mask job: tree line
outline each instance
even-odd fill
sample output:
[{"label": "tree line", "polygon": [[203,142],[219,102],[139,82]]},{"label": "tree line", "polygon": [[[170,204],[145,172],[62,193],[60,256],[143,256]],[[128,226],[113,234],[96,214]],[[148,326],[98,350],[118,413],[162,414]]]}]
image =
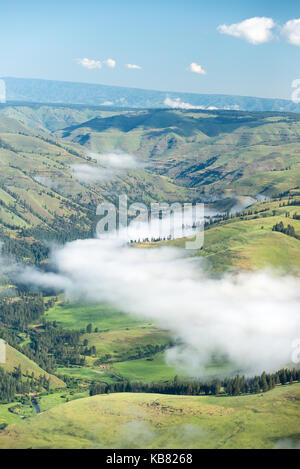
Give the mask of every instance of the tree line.
[{"label": "tree line", "polygon": [[23,346],[22,348],[22,352],[35,362],[42,368],[51,373],[55,372],[58,365],[65,366],[76,365],[85,366],[85,359],[82,355],[83,347],[80,343],[81,335],[81,331],[77,330],[67,330],[56,324],[56,322],[43,322],[42,326],[38,330],[32,329],[28,331],[30,338],[30,343]]},{"label": "tree line", "polygon": [[299,240],[300,240],[300,236],[296,234],[295,229],[292,225],[288,224],[286,228],[281,220],[280,222],[274,225],[272,229],[272,231],[280,232],[287,235],[295,238]]},{"label": "tree line", "polygon": [[93,382],[89,389],[90,396],[102,394],[128,392],[137,393],[151,393],[181,395],[214,395],[223,394],[233,396],[237,396],[243,394],[252,394],[264,392],[272,389],[277,385],[284,385],[288,383],[292,384],[296,381],[300,381],[300,370],[281,369],[275,373],[271,374],[264,372],[261,375],[250,378],[238,375],[234,377],[222,380],[218,379],[214,379],[210,381],[204,382],[197,380],[182,380],[176,377],[172,381],[157,383],[145,383],[124,381],[115,383]]},{"label": "tree line", "polygon": [[[41,325],[35,328],[27,327],[36,321],[44,314],[45,310],[44,298],[41,294],[31,295],[19,292],[19,297],[10,298],[6,297],[0,298],[0,338],[4,339],[11,345],[36,363],[42,368],[51,373],[55,372],[58,365],[66,366],[73,365],[85,365],[85,359],[83,355],[93,354],[97,351],[93,348],[89,352],[80,342],[84,330],[69,330],[57,325],[56,321],[52,322],[48,322],[42,317]],[[28,343],[20,347],[18,336],[19,332],[26,332],[28,336]],[[53,306],[54,300],[49,299],[47,303],[46,308]]]},{"label": "tree line", "polygon": [[40,294],[27,296],[25,294],[18,298],[10,298],[6,297],[0,298],[0,322],[4,323],[4,324],[15,328],[22,332],[23,332],[28,325],[33,321],[37,320],[42,314],[43,316],[45,310],[43,297]]},{"label": "tree line", "polygon": [[11,402],[16,396],[16,394],[20,394],[24,395],[44,389],[49,392],[50,388],[50,379],[45,375],[40,375],[37,379],[33,373],[25,375],[22,372],[21,366],[20,365],[14,368],[13,372],[9,372],[5,371],[1,366],[0,369],[0,403],[6,403]]}]

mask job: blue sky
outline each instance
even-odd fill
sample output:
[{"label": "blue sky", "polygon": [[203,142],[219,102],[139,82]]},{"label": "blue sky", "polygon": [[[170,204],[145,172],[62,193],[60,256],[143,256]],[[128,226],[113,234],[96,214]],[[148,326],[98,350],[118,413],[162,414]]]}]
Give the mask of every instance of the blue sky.
[{"label": "blue sky", "polygon": [[[0,13],[0,76],[26,77],[108,84],[171,91],[236,94],[253,96],[290,98],[291,92],[291,82],[300,77],[300,22],[291,22],[283,29],[287,21],[300,19],[300,2],[293,0],[280,1],[276,0],[212,0],[208,1],[196,0],[39,0],[12,0],[2,2]],[[245,22],[240,26],[233,26],[253,17],[269,19],[254,25],[248,36]],[[129,68],[125,64],[137,65],[142,68]],[[216,29],[221,25],[226,25],[220,30]],[[105,62],[110,58],[115,62]]]}]

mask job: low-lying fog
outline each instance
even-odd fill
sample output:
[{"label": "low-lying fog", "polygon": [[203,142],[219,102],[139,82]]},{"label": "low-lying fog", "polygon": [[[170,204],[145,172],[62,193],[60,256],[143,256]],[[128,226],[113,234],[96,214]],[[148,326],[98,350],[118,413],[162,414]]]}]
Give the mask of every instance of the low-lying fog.
[{"label": "low-lying fog", "polygon": [[131,247],[118,240],[89,239],[74,241],[52,252],[52,261],[57,273],[44,273],[32,268],[27,268],[18,274],[19,280],[41,287],[55,287],[61,290],[72,300],[92,302],[107,302],[126,312],[155,322],[158,326],[170,330],[173,337],[186,345],[172,348],[166,355],[166,360],[194,376],[203,374],[203,368],[213,354],[217,353],[223,355],[236,364],[237,368],[246,373],[270,371],[290,363],[293,350],[293,342],[298,339],[300,328],[300,299],[299,278],[268,271],[252,273],[228,274],[219,279],[207,277],[200,258],[186,258],[187,251],[170,248],[142,249]]},{"label": "low-lying fog", "polygon": [[94,163],[98,164],[98,166],[86,163],[78,164],[73,164],[70,166],[74,177],[82,182],[89,183],[112,180],[116,176],[126,173],[126,171],[134,169],[142,168],[143,166],[142,162],[133,155],[118,151],[106,153],[101,154],[92,152],[88,155]]}]

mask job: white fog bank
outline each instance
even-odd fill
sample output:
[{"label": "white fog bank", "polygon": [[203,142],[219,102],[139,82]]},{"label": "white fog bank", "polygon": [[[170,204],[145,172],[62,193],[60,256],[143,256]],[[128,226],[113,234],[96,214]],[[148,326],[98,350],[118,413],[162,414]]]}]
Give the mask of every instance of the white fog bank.
[{"label": "white fog bank", "polygon": [[52,257],[57,273],[43,273],[28,267],[19,277],[21,281],[43,287],[47,286],[61,288],[71,300],[95,302],[107,302],[126,312],[155,322],[158,326],[168,329],[174,338],[187,345],[183,348],[172,348],[167,357],[170,362],[184,368],[194,375],[199,374],[214,352],[225,355],[246,373],[273,370],[290,363],[293,350],[292,343],[300,336],[300,279],[292,276],[281,276],[268,271],[253,273],[228,274],[219,279],[209,278],[205,273],[199,258],[185,258],[186,251],[169,248],[145,249],[129,247],[118,241],[91,239],[72,242],[53,252]]},{"label": "white fog bank", "polygon": [[141,161],[133,155],[118,151],[113,152],[103,153],[102,154],[93,152],[89,153],[89,157],[96,161],[99,166],[84,163],[80,164],[74,164],[70,165],[74,177],[79,181],[90,184],[102,181],[108,181],[113,179],[117,176],[124,174],[130,170],[141,168],[144,166]]}]

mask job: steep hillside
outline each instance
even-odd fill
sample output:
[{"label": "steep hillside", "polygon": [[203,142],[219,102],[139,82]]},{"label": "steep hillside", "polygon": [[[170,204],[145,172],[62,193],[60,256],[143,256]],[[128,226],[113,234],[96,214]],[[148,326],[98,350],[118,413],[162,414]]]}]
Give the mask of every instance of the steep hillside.
[{"label": "steep hillside", "polygon": [[119,114],[127,111],[122,111],[115,108],[104,106],[68,105],[54,104],[12,103],[2,104],[0,106],[0,115],[2,115],[16,120],[27,127],[43,131],[55,131],[70,126],[80,124],[96,117],[109,117],[115,114]]},{"label": "steep hillside", "polygon": [[300,383],[277,388],[264,394],[259,394],[236,397],[225,397],[173,396],[154,394],[133,394],[127,393],[97,396],[81,399],[57,406],[35,417],[10,425],[0,433],[0,448],[60,448],[75,449],[94,448],[213,448],[217,449],[234,448],[254,448],[258,449],[280,447],[284,445],[294,446],[299,440],[299,414],[298,403],[300,396]]},{"label": "steep hillside", "polygon": [[6,364],[0,364],[6,371],[12,372],[15,367],[21,366],[21,369],[24,376],[33,374],[37,378],[40,376],[45,376],[50,379],[51,386],[54,388],[64,387],[65,383],[61,380],[55,376],[47,373],[42,369],[34,362],[17,350],[10,346],[11,345],[6,344]]},{"label": "steep hillside", "polygon": [[[241,212],[222,218],[207,226],[204,236],[204,244],[202,249],[192,255],[204,257],[207,261],[207,267],[213,272],[218,273],[231,270],[255,270],[263,268],[271,268],[280,269],[291,272],[298,272],[300,265],[300,220],[293,218],[295,214],[300,217],[300,198],[297,196],[289,197],[260,202]],[[155,247],[159,245],[168,245],[183,248],[187,239],[178,239],[164,242],[140,244],[140,247]],[[273,227],[281,221],[286,228],[289,224],[294,227],[297,238],[277,231],[273,231]]]},{"label": "steep hillside", "polygon": [[249,195],[263,194],[269,196],[277,195],[299,186],[300,176],[300,114],[262,113],[246,113],[226,111],[206,111],[148,110],[95,119],[63,130],[57,134],[68,141],[81,144],[94,151],[116,148],[131,152],[146,160],[148,169],[162,175],[168,176],[180,184],[196,189],[200,196],[214,197],[234,194]]},{"label": "steep hillside", "polygon": [[98,162],[89,156],[86,148],[65,142],[52,135],[29,127],[14,119],[0,115],[0,226],[1,238],[5,240],[10,239],[10,250],[16,254],[15,243],[23,244],[22,251],[25,257],[32,258],[32,249],[28,247],[37,240],[53,239],[64,241],[80,237],[93,236],[96,220],[96,206],[103,201],[118,201],[118,194],[126,193],[131,201],[135,200],[147,202],[165,200],[189,200],[188,191],[173,182],[170,178],[156,174],[141,167],[135,170],[112,172],[103,172],[104,176],[92,181],[81,179],[74,174],[73,165],[80,171],[80,167],[100,173]]},{"label": "steep hillside", "polygon": [[[151,110],[114,112],[110,110],[102,111],[93,107],[64,106],[16,105],[3,108],[0,117],[0,220],[1,238],[9,244],[8,252],[19,253],[16,245],[21,246],[20,255],[34,261],[44,259],[48,253],[39,243],[48,239],[62,241],[93,235],[96,223],[96,206],[103,201],[117,202],[119,194],[126,193],[130,202],[135,201],[149,204],[154,201],[176,202],[224,200],[224,208],[235,196],[274,197],[298,189],[300,178],[300,114],[239,112],[235,111],[207,111]],[[107,153],[112,150],[118,152],[123,151],[135,156],[137,165],[130,169],[117,171],[103,167],[91,152]],[[50,130],[71,121],[76,124],[55,132]],[[93,115],[97,116],[86,122],[77,122]],[[40,126],[48,131],[38,130]],[[9,116],[19,117],[19,121]],[[32,243],[35,247],[33,254]]]}]

